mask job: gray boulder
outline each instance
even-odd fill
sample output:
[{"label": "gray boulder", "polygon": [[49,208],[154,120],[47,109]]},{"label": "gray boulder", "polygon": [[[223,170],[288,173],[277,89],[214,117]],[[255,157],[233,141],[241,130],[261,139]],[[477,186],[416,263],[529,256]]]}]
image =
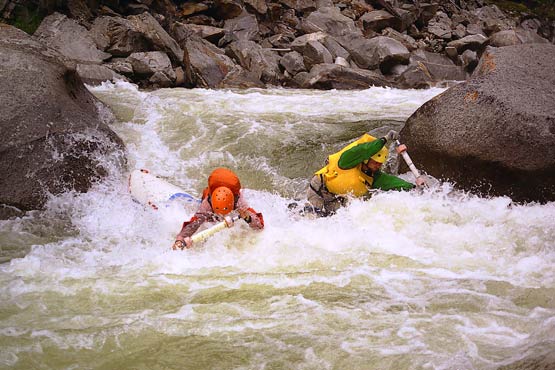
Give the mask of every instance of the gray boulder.
[{"label": "gray boulder", "polygon": [[87,63],[100,64],[105,60],[111,58],[111,54],[105,53],[97,48],[94,41],[88,32],[88,30],[74,21],[59,13],[55,13],[43,19],[38,29],[35,31],[34,36],[37,40],[62,54],[66,57],[80,63]]},{"label": "gray boulder", "polygon": [[207,41],[197,36],[193,36],[181,42],[188,60],[186,67],[191,72],[192,78],[198,87],[210,88],[231,87],[264,87],[264,84],[251,73],[245,70],[234,62],[225,52]]},{"label": "gray boulder", "polygon": [[149,76],[157,72],[161,72],[169,76],[173,73],[171,62],[167,54],[157,51],[152,52],[138,52],[132,54],[125,60],[130,63],[133,69],[134,73],[141,75],[147,75]]},{"label": "gray boulder", "polygon": [[262,48],[261,46],[252,41],[247,40],[235,41],[226,47],[226,55],[232,58],[242,67],[253,74],[258,79],[265,83],[275,85],[279,83],[281,72],[279,66],[279,55],[271,50]]},{"label": "gray boulder", "polygon": [[438,11],[432,20],[431,19],[428,25],[428,32],[440,38],[447,39],[451,39],[452,35],[452,22],[448,15],[443,12]]},{"label": "gray boulder", "polygon": [[302,30],[306,33],[312,33],[321,31],[334,36],[356,35],[361,36],[363,32],[358,28],[357,28],[353,20],[341,14],[340,10],[335,7],[323,7],[312,13],[302,21]]},{"label": "gray boulder", "polygon": [[214,9],[214,15],[217,19],[221,19],[226,20],[234,18],[240,15],[244,10],[240,2],[235,0],[215,0],[213,5]]},{"label": "gray boulder", "polygon": [[380,36],[370,39],[363,38],[349,39],[342,38],[340,41],[341,45],[351,54],[352,59],[360,68],[373,70],[378,68],[384,73],[388,73],[396,64],[408,64],[410,55],[409,51],[403,44],[396,40],[385,36]]},{"label": "gray boulder", "polygon": [[102,65],[88,64],[78,64],[76,67],[76,71],[81,79],[83,83],[94,86],[99,85],[106,81],[114,82],[120,80],[127,81],[127,78],[117,73],[111,69],[106,66]]},{"label": "gray boulder", "polygon": [[144,12],[143,14],[130,16],[127,19],[114,17],[100,17],[95,20],[93,26],[90,31],[91,36],[99,47],[111,54],[115,56],[126,57],[135,52],[160,51],[166,52],[175,65],[183,65],[183,51],[175,40],[168,34],[151,14]]},{"label": "gray boulder", "polygon": [[218,46],[222,47],[234,41],[245,40],[258,41],[260,38],[260,32],[258,22],[255,16],[244,11],[239,17],[226,20],[224,25],[225,33],[223,37],[218,41]]},{"label": "gray boulder", "polygon": [[313,67],[308,75],[305,75],[300,87],[315,89],[334,89],[341,90],[366,89],[372,86],[386,86],[390,84],[381,73],[377,72],[359,69],[355,69],[342,66],[338,64],[318,64]]},{"label": "gray boulder", "polygon": [[457,40],[452,41],[447,44],[447,46],[454,47],[456,48],[459,54],[462,54],[466,50],[478,51],[483,48],[488,39],[484,36],[479,34],[470,35]]},{"label": "gray boulder", "polygon": [[280,63],[290,75],[295,75],[298,73],[306,70],[303,59],[303,57],[299,52],[293,51],[286,54],[280,59]]},{"label": "gray boulder", "polygon": [[398,77],[397,81],[402,88],[424,88],[436,86],[448,81],[461,81],[466,79],[466,74],[462,67],[456,65],[448,57],[418,49],[411,54],[410,61],[408,68]]},{"label": "gray boulder", "polygon": [[32,38],[24,32],[9,26],[1,25],[0,30],[0,97],[0,135],[2,139],[0,147],[0,203],[25,211],[40,208],[46,203],[48,193],[57,194],[72,189],[82,192],[88,191],[92,183],[107,173],[106,160],[122,160],[123,144],[117,136],[99,117],[98,107],[100,103],[84,86],[75,70],[62,63],[63,56]]},{"label": "gray boulder", "polygon": [[546,44],[525,44],[498,48],[487,48],[480,60],[472,79],[455,86],[424,104],[408,120],[401,132],[402,139],[408,145],[413,161],[429,174],[455,182],[462,189],[493,195],[507,195],[516,201],[536,201],[543,202],[555,200],[555,88],[555,73],[552,64],[555,59],[555,46]]},{"label": "gray boulder", "polygon": [[317,64],[327,63],[332,64],[334,59],[331,54],[320,41],[322,41],[326,38],[326,34],[322,32],[313,33],[304,35],[297,38],[291,43],[291,49],[303,55],[305,67],[308,69]]},{"label": "gray boulder", "polygon": [[538,35],[536,31],[527,29],[517,28],[513,30],[505,30],[497,32],[490,36],[488,40],[490,46],[500,47],[521,44],[545,43],[549,43],[548,40]]},{"label": "gray boulder", "polygon": [[517,34],[515,30],[504,30],[495,33],[490,36],[488,42],[490,46],[498,47],[509,46],[513,45],[522,44],[522,43]]},{"label": "gray boulder", "polygon": [[191,35],[196,35],[213,43],[217,44],[220,39],[225,35],[225,29],[206,25],[186,24],[178,22],[174,22],[171,27],[172,34],[177,41],[185,39]]},{"label": "gray boulder", "polygon": [[385,10],[376,10],[369,12],[360,17],[360,21],[362,24],[365,30],[369,29],[376,32],[380,32],[387,27],[398,28],[398,24],[400,23],[400,19],[394,16]]},{"label": "gray boulder", "polygon": [[502,30],[513,29],[518,25],[515,19],[511,18],[504,13],[495,5],[485,6],[477,9],[473,12],[480,22],[481,26],[485,33],[489,35]]}]

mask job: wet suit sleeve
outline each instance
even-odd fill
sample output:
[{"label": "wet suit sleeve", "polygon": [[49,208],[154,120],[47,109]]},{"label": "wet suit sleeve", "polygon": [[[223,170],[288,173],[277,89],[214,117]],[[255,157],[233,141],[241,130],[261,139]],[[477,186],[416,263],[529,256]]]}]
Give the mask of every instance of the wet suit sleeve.
[{"label": "wet suit sleeve", "polygon": [[264,229],[264,222],[263,215],[255,210],[249,206],[247,202],[241,193],[237,203],[237,208],[243,212],[248,213],[249,217],[243,220],[248,223],[251,228],[256,229]]},{"label": "wet suit sleeve", "polygon": [[181,230],[178,235],[182,240],[187,237],[191,237],[199,228],[202,224],[208,221],[213,221],[214,217],[209,213],[201,213],[197,212],[189,221],[184,222]]},{"label": "wet suit sleeve", "polygon": [[374,180],[372,186],[372,188],[376,189],[380,189],[385,191],[390,190],[410,190],[415,187],[415,185],[400,178],[393,175],[387,174],[380,171],[376,171],[374,175]]},{"label": "wet suit sleeve", "polygon": [[378,152],[382,149],[386,142],[385,138],[382,138],[369,142],[357,145],[343,152],[339,159],[338,164],[339,168],[344,169],[349,169],[354,167],[366,160]]},{"label": "wet suit sleeve", "polygon": [[205,197],[201,203],[197,211],[189,221],[184,222],[182,228],[177,237],[178,238],[183,239],[187,237],[191,237],[200,227],[203,223],[208,222],[213,222],[218,220],[212,211],[210,204]]}]

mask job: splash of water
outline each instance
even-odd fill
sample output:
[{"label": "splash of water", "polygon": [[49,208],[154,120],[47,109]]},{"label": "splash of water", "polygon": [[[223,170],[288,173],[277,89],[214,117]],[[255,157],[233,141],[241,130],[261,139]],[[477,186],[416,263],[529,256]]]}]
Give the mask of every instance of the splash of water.
[{"label": "splash of water", "polygon": [[10,261],[0,265],[0,367],[26,369],[40,363],[47,368],[182,368],[185,360],[189,368],[255,369],[272,368],[496,369],[526,358],[539,358],[555,347],[555,269],[555,203],[516,205],[508,198],[482,198],[454,190],[450,183],[421,192],[378,192],[368,201],[354,199],[333,217],[317,219],[292,214],[286,205],[303,194],[310,173],[321,166],[327,154],[365,131],[383,132],[400,125],[411,113],[440,90],[410,91],[377,88],[353,92],[327,92],[276,90],[223,91],[174,89],[143,93],[125,82],[92,89],[95,94],[112,108],[117,119],[111,126],[125,140],[131,169],[144,166],[187,191],[199,195],[212,168],[223,164],[237,169],[252,207],[264,213],[267,228],[256,233],[240,222],[192,250],[179,253],[168,249],[181,223],[194,212],[190,205],[173,202],[155,212],[133,201],[127,190],[127,173],[113,166],[109,178],[85,194],[67,193],[50,199],[46,210],[0,223],[0,242],[3,250],[14,250]]}]

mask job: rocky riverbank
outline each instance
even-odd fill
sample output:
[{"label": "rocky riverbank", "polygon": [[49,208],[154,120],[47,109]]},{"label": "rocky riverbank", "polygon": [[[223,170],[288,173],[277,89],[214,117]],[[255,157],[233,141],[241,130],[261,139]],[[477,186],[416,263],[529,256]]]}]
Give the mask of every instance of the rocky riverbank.
[{"label": "rocky riverbank", "polygon": [[[35,39],[56,50],[74,63],[77,72],[87,84],[97,84],[105,80],[125,79],[145,88],[174,87],[194,87],[215,88],[280,86],[321,89],[357,89],[372,86],[389,86],[403,88],[422,88],[448,85],[450,81],[467,80],[471,75],[486,47],[533,43],[555,43],[554,23],[528,14],[509,14],[481,0],[420,1],[406,0],[242,0],[167,1],[100,1],[72,0],[56,6],[51,3],[22,0],[3,0],[0,5],[4,22],[27,26]],[[33,31],[32,22],[40,25]]]}]

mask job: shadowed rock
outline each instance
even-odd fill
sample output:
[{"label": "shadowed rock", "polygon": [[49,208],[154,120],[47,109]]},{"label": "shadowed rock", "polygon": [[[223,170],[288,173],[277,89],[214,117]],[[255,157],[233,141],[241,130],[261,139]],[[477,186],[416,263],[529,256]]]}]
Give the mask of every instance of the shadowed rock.
[{"label": "shadowed rock", "polygon": [[276,85],[280,79],[281,71],[280,73],[279,62],[280,57],[274,52],[268,49],[264,49],[259,45],[252,41],[246,40],[242,40],[231,43],[226,49],[226,54],[232,58],[242,67],[246,70],[251,72],[258,79],[265,83]]},{"label": "shadowed rock", "polygon": [[362,34],[361,30],[356,27],[353,20],[341,14],[340,10],[335,7],[324,7],[312,13],[302,21],[302,28],[305,33],[312,33],[321,31],[334,36],[356,35],[360,36]]},{"label": "shadowed rock", "polygon": [[87,191],[93,182],[107,173],[103,162],[109,157],[122,159],[123,143],[99,117],[98,110],[100,103],[84,86],[75,70],[62,63],[63,56],[32,38],[24,32],[9,26],[0,25],[0,99],[3,103],[0,107],[0,174],[0,203],[26,210],[42,208],[47,198],[47,193],[56,194],[72,189],[82,192]]},{"label": "shadowed rock", "polygon": [[87,29],[81,26],[74,21],[59,13],[54,13],[44,19],[34,35],[40,42],[56,50],[68,58],[80,63],[86,63],[99,64],[111,57],[111,54],[106,53],[97,49],[95,43],[89,34]]},{"label": "shadowed rock", "polygon": [[418,49],[411,54],[409,66],[402,73],[397,80],[401,87],[415,87],[422,88],[431,87],[444,81],[461,81],[466,79],[466,75],[462,67],[455,65],[448,57]]},{"label": "shadowed rock", "polygon": [[126,18],[102,17],[96,19],[91,30],[91,35],[94,39],[97,45],[109,53],[115,56],[127,57],[134,52],[164,51],[177,66],[183,64],[183,51],[175,40],[167,33],[153,16],[148,13],[142,13],[142,14]]},{"label": "shadowed rock", "polygon": [[386,73],[397,64],[408,64],[409,60],[410,54],[407,48],[397,40],[383,36],[379,36],[371,39],[361,38],[350,39],[342,38],[339,41],[344,48],[349,51],[353,60],[360,68],[369,69],[379,69],[383,72]]},{"label": "shadowed rock", "polygon": [[388,81],[378,72],[359,69],[348,68],[337,64],[318,64],[313,67],[308,75],[305,76],[301,84],[303,88],[332,89],[340,89],[344,90],[355,89],[365,89],[374,86],[384,86],[388,85]]}]

